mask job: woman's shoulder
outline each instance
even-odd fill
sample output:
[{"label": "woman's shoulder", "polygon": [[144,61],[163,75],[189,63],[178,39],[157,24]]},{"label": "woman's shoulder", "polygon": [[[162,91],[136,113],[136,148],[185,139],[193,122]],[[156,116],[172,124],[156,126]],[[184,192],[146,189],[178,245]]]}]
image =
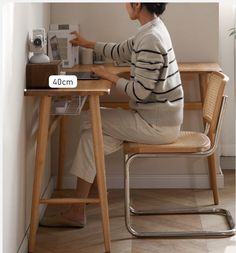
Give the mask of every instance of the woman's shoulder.
[{"label": "woman's shoulder", "polygon": [[164,48],[169,47],[172,43],[171,44],[171,39],[167,30],[168,29],[163,28],[162,30],[159,26],[152,26],[152,27],[141,34],[136,38],[137,46],[139,47],[143,45],[151,45],[157,47]]},{"label": "woman's shoulder", "polygon": [[146,48],[159,47],[162,43],[158,34],[151,30],[149,30],[149,31],[145,33],[141,36],[135,39],[136,43],[135,43],[137,48]]}]

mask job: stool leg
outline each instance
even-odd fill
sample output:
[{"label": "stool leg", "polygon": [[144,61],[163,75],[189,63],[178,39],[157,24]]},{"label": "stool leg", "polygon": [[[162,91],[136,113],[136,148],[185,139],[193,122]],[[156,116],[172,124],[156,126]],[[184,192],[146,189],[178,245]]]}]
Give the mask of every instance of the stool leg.
[{"label": "stool leg", "polygon": [[39,124],[37,138],[37,146],[36,153],[35,170],[34,181],[32,198],[31,217],[29,240],[28,252],[34,252],[35,249],[36,235],[39,219],[39,208],[41,191],[42,181],[45,165],[46,154],[48,134],[49,120],[49,116],[51,104],[51,97],[42,97],[41,99],[39,115]]},{"label": "stool leg", "polygon": [[109,219],[108,208],[107,193],[105,173],[105,172],[104,149],[102,132],[101,119],[100,108],[99,97],[92,94],[89,98],[89,103],[91,115],[92,131],[93,135],[93,139],[94,155],[96,164],[97,176],[97,180],[99,195],[101,210],[103,229],[105,248],[105,252],[110,252],[111,245],[110,244],[110,232]]},{"label": "stool leg", "polygon": [[60,122],[60,126],[59,141],[59,149],[58,166],[57,184],[56,188],[59,190],[62,190],[63,186],[64,167],[65,155],[65,146],[66,140],[65,136],[66,118],[67,117],[63,116]]}]

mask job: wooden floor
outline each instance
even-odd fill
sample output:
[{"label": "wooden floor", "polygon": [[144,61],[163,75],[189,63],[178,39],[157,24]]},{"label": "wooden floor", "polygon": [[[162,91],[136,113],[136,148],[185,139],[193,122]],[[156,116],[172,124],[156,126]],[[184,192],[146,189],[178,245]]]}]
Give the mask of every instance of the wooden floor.
[{"label": "wooden floor", "polygon": [[[209,253],[231,253],[236,252],[236,236],[218,239],[137,239],[131,236],[126,230],[124,221],[123,190],[110,190],[108,194],[109,201],[110,219],[112,243],[112,253]],[[104,252],[103,240],[100,216],[100,211],[98,205],[87,205],[87,214],[88,224],[84,229],[54,228],[39,227],[37,238],[36,253],[100,253]],[[178,207],[192,207],[197,206],[202,207],[209,206],[213,203],[211,191],[207,190],[135,190],[133,193],[134,204],[140,199],[143,206],[148,208],[148,205],[155,206],[159,208]],[[198,216],[185,217],[187,218],[173,216],[169,217],[163,216],[158,218],[149,216],[139,218],[135,217],[134,220],[140,228],[147,228],[151,230],[163,231],[174,230],[194,230],[206,228],[213,230],[221,229],[225,229],[226,225],[221,217]],[[233,169],[225,171],[225,188],[220,190],[220,207],[228,209],[235,218],[235,177]],[[47,210],[45,215],[50,216],[61,211],[66,206],[50,206]],[[154,196],[158,197],[154,202]]]}]

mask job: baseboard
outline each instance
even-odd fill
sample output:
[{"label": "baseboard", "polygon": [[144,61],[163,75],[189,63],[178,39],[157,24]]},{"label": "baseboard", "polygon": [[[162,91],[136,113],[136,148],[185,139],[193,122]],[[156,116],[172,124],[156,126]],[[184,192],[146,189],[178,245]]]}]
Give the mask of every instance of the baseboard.
[{"label": "baseboard", "polygon": [[220,158],[220,162],[222,170],[235,170],[235,158],[236,160],[235,156],[221,156]]},{"label": "baseboard", "polygon": [[224,156],[235,156],[235,144],[221,144],[221,155]]},{"label": "baseboard", "polygon": [[[151,189],[153,188],[160,189],[171,188],[176,189],[180,188],[189,189],[206,189],[210,188],[209,180],[208,175],[133,175],[130,182],[131,188]],[[107,187],[112,189],[116,189],[123,188],[124,183],[123,182],[123,176],[118,176],[117,175],[108,177],[107,182]],[[224,177],[222,173],[217,176],[218,187],[223,189],[224,185]]]},{"label": "baseboard", "polygon": [[[43,198],[50,198],[52,195],[55,188],[55,182],[54,177],[51,177],[49,182],[43,194],[42,195]],[[44,214],[46,210],[47,205],[40,205],[39,216],[39,220],[41,220],[44,215]]]},{"label": "baseboard", "polygon": [[28,236],[26,235],[23,240],[18,251],[16,252],[19,253],[28,253]]},{"label": "baseboard", "polygon": [[[21,243],[17,252],[18,253],[28,253],[28,246],[29,230],[29,226],[26,231],[26,233]],[[54,190],[55,181],[53,177],[52,177],[49,182],[43,194],[44,199],[45,198],[49,198],[51,197]],[[39,214],[39,220],[41,220],[44,214],[46,209],[46,205],[40,205]]]},{"label": "baseboard", "polygon": [[[136,188],[145,189],[152,188],[157,189],[162,188],[160,189],[167,188],[175,188],[198,189],[206,189],[210,188],[208,175],[133,175],[131,181],[131,188]],[[112,189],[119,189],[123,188],[124,183],[123,182],[123,175],[107,175],[107,188]],[[76,182],[76,178],[71,176],[64,177],[63,187],[68,189],[75,188]],[[224,187],[224,176],[222,173],[217,175],[217,180],[219,189]],[[55,179],[56,181],[56,176]]]}]

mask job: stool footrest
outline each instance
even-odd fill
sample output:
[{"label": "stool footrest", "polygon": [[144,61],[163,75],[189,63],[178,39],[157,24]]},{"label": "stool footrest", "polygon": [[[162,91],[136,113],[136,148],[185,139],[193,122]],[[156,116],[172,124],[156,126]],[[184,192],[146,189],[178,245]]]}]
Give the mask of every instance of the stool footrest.
[{"label": "stool footrest", "polygon": [[95,204],[100,203],[100,202],[99,198],[52,198],[48,199],[42,199],[40,200],[40,204],[75,204],[86,203]]}]

